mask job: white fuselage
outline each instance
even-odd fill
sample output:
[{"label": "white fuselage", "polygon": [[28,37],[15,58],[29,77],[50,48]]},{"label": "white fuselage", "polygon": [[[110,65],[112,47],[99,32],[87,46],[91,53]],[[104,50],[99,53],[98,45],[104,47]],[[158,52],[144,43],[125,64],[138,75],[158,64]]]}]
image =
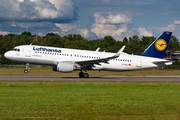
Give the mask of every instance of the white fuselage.
[{"label": "white fuselage", "polygon": [[[15,50],[12,50],[5,53],[5,57],[11,60],[24,63],[38,64],[43,65],[48,65],[53,66],[57,65],[58,62],[66,62],[75,63],[78,61],[85,61],[99,59],[110,57],[114,55],[115,53],[104,52],[90,51],[85,50],[69,49],[65,48],[49,47],[45,46],[27,45],[21,45],[23,46],[19,46],[15,47]],[[125,71],[138,70],[152,68],[165,66],[165,63],[156,63],[155,65],[154,61],[162,61],[163,59],[133,55],[129,55],[125,53],[121,53],[119,57],[110,60],[106,62],[101,62],[98,64],[94,64],[91,68],[91,70],[98,70],[117,71]]]}]

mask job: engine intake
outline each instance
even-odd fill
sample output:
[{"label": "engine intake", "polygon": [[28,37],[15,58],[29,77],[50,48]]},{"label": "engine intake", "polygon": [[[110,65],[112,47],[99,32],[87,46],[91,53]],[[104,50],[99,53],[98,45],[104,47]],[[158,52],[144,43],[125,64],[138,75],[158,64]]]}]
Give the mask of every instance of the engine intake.
[{"label": "engine intake", "polygon": [[63,62],[58,62],[57,66],[53,66],[52,69],[53,71],[64,72],[64,73],[73,72],[75,68],[74,65],[75,64]]}]

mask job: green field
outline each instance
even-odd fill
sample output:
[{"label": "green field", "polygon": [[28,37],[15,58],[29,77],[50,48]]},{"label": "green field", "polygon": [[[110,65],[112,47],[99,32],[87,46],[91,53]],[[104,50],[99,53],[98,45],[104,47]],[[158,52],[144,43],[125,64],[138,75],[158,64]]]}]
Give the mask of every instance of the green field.
[{"label": "green field", "polygon": [[72,119],[70,120],[78,119],[93,119],[97,120],[102,119],[108,120],[117,119],[158,119],[176,119],[180,118],[180,84],[178,83],[117,83],[101,83],[97,82],[91,83],[62,83],[48,82],[50,83],[42,82],[43,83],[33,82],[30,83],[26,82],[0,82],[0,119],[53,119]]}]

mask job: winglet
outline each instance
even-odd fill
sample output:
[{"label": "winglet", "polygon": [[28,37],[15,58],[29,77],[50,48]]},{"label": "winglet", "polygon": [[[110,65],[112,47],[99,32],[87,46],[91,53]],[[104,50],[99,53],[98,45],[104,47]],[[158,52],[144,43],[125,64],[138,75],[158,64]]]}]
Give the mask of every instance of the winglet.
[{"label": "winglet", "polygon": [[120,54],[122,53],[126,46],[125,44],[117,53],[121,53]]},{"label": "winglet", "polygon": [[125,49],[126,45],[125,45],[114,55],[119,57],[120,53],[121,55],[124,49]]},{"label": "winglet", "polygon": [[94,51],[98,52],[100,48],[99,47]]}]

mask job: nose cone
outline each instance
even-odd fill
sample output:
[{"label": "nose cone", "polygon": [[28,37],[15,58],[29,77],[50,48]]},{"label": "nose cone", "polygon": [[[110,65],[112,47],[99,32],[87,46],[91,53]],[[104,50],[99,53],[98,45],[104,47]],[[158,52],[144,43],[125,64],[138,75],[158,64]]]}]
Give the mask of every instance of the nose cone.
[{"label": "nose cone", "polygon": [[4,56],[5,58],[10,59],[11,55],[9,51],[5,53]]}]

